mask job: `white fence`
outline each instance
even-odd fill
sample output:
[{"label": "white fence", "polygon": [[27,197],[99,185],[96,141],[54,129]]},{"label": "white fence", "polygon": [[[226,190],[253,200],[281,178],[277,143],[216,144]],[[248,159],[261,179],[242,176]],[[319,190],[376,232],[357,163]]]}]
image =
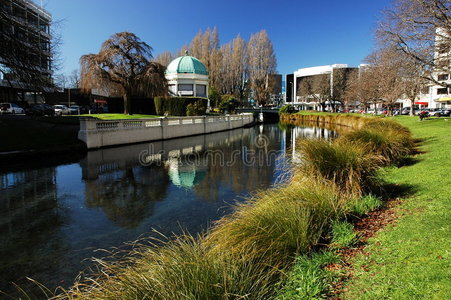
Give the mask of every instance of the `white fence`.
[{"label": "white fence", "polygon": [[245,114],[225,116],[209,116],[187,117],[154,118],[146,119],[106,120],[101,120],[89,117],[85,118],[80,118],[80,130],[78,134],[78,138],[86,143],[88,149],[109,146],[142,142],[168,139],[187,136],[203,134],[239,128],[253,123],[253,116],[250,112]]}]

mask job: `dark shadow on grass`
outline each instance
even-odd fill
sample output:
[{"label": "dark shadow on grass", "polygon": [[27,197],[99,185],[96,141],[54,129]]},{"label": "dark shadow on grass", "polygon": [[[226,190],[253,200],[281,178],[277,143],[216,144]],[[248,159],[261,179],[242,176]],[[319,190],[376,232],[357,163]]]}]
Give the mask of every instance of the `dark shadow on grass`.
[{"label": "dark shadow on grass", "polygon": [[410,184],[393,184],[387,183],[382,186],[382,187],[380,196],[385,200],[389,199],[404,198],[414,195],[418,191],[418,187],[415,186]]},{"label": "dark shadow on grass", "polygon": [[401,158],[396,165],[398,166],[396,167],[404,167],[411,166],[421,161],[419,158],[410,156],[406,156],[406,157]]}]

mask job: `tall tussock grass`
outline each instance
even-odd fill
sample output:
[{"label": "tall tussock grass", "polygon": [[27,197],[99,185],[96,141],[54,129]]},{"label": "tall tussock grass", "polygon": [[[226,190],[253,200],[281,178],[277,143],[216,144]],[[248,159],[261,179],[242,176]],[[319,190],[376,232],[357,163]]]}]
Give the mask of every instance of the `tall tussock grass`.
[{"label": "tall tussock grass", "polygon": [[344,134],[338,139],[337,143],[342,144],[352,144],[356,148],[360,148],[369,153],[376,155],[382,156],[387,164],[398,163],[403,158],[413,153],[415,146],[409,130],[398,123],[394,121],[383,119],[368,119],[361,128]]},{"label": "tall tussock grass", "polygon": [[239,260],[234,259],[229,255],[218,255],[210,250],[208,244],[204,242],[204,237],[195,237],[184,235],[176,238],[159,247],[139,246],[134,251],[140,252],[135,258],[114,263],[101,262],[102,270],[100,276],[89,278],[79,282],[69,291],[62,295],[57,296],[56,299],[165,299],[248,299],[250,294],[252,299],[266,299],[271,296],[272,290],[271,286],[280,275],[279,266],[268,266],[264,261],[258,261],[248,253],[241,253],[243,259]]},{"label": "tall tussock grass", "polygon": [[321,181],[306,177],[300,180],[293,180],[289,185],[262,193],[244,203],[238,205],[234,213],[221,219],[216,225],[206,240],[215,252],[241,253],[247,251],[260,259],[264,259],[270,264],[276,264],[291,261],[291,255],[308,252],[319,241],[331,220],[342,214],[346,199],[339,191],[337,186],[326,181]]},{"label": "tall tussock grass", "polygon": [[294,175],[288,183],[260,193],[235,206],[234,212],[218,221],[203,235],[196,237],[185,235],[179,236],[156,247],[145,244],[136,246],[128,259],[110,263],[99,261],[100,271],[97,276],[80,279],[70,290],[54,297],[58,299],[267,299],[277,296],[277,285],[285,276],[295,260],[295,256],[309,257],[319,245],[324,243],[337,221],[343,220],[349,214],[363,214],[380,204],[373,201],[369,202],[361,197],[373,187],[379,185],[378,169],[412,152],[413,144],[409,131],[395,122],[379,119],[364,118],[352,115],[302,115],[308,121],[346,124],[355,130],[344,134],[335,142],[307,140],[298,143],[303,163],[295,167]]},{"label": "tall tussock grass", "polygon": [[300,152],[302,156],[302,163],[298,168],[301,173],[308,174],[317,178],[324,178],[332,181],[344,191],[357,195],[361,195],[366,189],[378,185],[379,179],[376,173],[385,162],[384,156],[369,153],[362,147],[355,143],[331,143],[327,141],[308,140],[304,140],[299,143]]}]

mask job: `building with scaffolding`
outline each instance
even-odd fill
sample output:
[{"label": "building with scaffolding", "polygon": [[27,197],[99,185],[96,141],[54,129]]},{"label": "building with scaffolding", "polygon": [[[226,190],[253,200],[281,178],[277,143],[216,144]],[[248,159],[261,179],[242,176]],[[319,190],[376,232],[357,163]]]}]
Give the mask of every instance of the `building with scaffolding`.
[{"label": "building with scaffolding", "polygon": [[49,91],[52,81],[52,62],[51,39],[50,27],[52,18],[51,14],[31,1],[32,0],[0,0],[0,102],[16,102],[35,101],[41,92]]}]

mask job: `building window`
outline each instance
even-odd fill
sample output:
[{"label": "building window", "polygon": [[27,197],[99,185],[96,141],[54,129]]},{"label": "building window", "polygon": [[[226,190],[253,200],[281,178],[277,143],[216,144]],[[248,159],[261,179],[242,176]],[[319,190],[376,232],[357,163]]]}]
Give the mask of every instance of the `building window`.
[{"label": "building window", "polygon": [[438,75],[438,81],[445,81],[449,79],[449,74],[442,74]]},{"label": "building window", "polygon": [[183,96],[193,96],[194,92],[193,88],[193,84],[179,84],[178,87],[178,95]]},{"label": "building window", "polygon": [[446,88],[438,88],[437,90],[437,94],[439,95],[448,94],[448,89]]},{"label": "building window", "polygon": [[181,91],[193,91],[193,84],[179,84],[178,86],[178,90]]},{"label": "building window", "polygon": [[196,96],[201,97],[207,97],[206,92],[206,85],[198,85],[200,84],[196,85]]}]

